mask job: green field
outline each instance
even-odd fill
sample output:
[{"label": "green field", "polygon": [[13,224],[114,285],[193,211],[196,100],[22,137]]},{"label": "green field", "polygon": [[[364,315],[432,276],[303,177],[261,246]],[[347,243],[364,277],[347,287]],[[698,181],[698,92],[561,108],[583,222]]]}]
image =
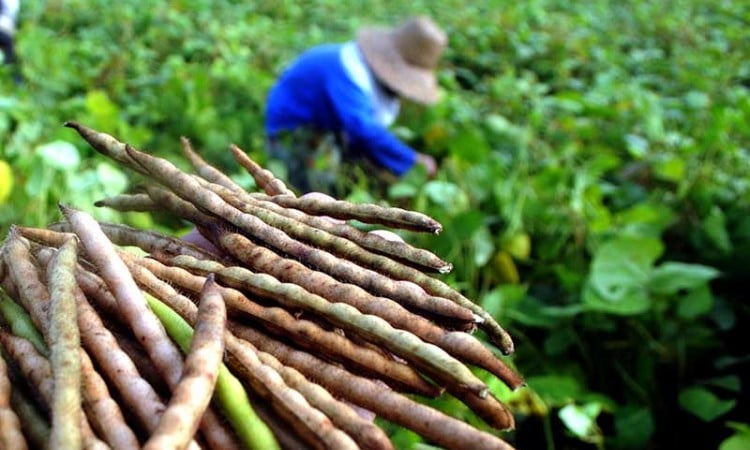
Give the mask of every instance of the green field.
[{"label": "green field", "polygon": [[[299,52],[316,43],[349,39],[361,24],[389,24],[414,13],[428,14],[447,30],[450,41],[439,74],[444,97],[430,109],[405,104],[395,131],[408,143],[437,157],[440,167],[435,180],[416,170],[381,192],[360,179],[349,198],[356,201],[384,202],[425,212],[442,222],[445,231],[438,237],[403,234],[410,241],[433,250],[456,267],[445,279],[498,317],[516,339],[516,352],[510,359],[530,385],[514,394],[493,383],[492,390],[513,407],[518,430],[500,434],[519,448],[572,449],[750,448],[750,351],[740,331],[750,324],[750,312],[742,282],[750,268],[750,8],[742,1],[593,1],[531,0],[524,2],[438,0],[403,2],[278,1],[274,2],[49,0],[22,3],[17,46],[24,82],[16,86],[7,67],[0,68],[0,232],[3,237],[12,223],[41,227],[60,219],[58,201],[92,212],[98,218],[177,234],[186,226],[164,217],[94,208],[93,201],[125,191],[137,180],[96,153],[62,123],[73,119],[188,167],[180,152],[179,136],[187,136],[204,157],[249,187],[253,181],[234,163],[227,145],[237,144],[264,164],[263,99],[278,73]],[[413,433],[384,423],[399,448],[426,448]],[[482,428],[482,422],[459,403],[440,407]]]}]

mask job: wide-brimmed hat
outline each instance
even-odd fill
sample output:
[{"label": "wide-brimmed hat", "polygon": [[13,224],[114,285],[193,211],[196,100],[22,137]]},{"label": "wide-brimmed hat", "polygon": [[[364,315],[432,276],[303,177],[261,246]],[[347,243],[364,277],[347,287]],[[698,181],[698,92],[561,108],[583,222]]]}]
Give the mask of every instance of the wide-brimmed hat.
[{"label": "wide-brimmed hat", "polygon": [[447,35],[433,21],[426,17],[418,16],[407,21],[395,28],[367,27],[360,30],[356,40],[366,60],[378,79],[395,92],[404,97],[419,103],[428,104],[435,103],[438,99],[438,86],[435,72],[443,50],[447,44]]}]

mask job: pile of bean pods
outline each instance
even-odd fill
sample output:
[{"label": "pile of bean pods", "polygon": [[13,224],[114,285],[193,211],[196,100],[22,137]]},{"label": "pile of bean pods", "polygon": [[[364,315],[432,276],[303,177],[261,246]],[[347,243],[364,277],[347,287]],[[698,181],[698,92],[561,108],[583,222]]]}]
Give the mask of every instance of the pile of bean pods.
[{"label": "pile of bean pods", "polygon": [[[490,314],[439,278],[453,267],[432,252],[410,245],[391,229],[439,233],[442,225],[423,213],[373,204],[358,204],[315,193],[299,196],[237,146],[229,146],[236,161],[253,177],[259,192],[249,192],[204,160],[183,137],[182,148],[194,171],[189,171],[79,123],[67,122],[92,147],[144,179],[135,192],[100,200],[95,205],[125,211],[168,212],[194,225],[190,239],[95,220],[88,212],[60,204],[63,220],[40,229],[14,224],[0,248],[0,448],[229,449],[388,449],[394,446],[373,416],[409,429],[437,447],[461,449],[511,449],[498,431],[514,428],[513,414],[476,374],[479,368],[515,390],[523,385],[523,379],[501,357],[514,352],[512,339]],[[486,424],[475,427],[422,401],[446,395],[461,401]],[[492,345],[471,334],[480,327]]]}]

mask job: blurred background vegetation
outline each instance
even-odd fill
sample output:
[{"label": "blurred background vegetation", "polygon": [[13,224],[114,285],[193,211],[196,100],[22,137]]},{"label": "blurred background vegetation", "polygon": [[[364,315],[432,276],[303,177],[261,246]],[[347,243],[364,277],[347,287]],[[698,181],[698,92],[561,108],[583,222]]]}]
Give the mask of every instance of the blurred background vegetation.
[{"label": "blurred background vegetation", "polygon": [[[529,387],[512,393],[495,383],[490,386],[516,413],[518,430],[502,435],[520,448],[719,448],[729,450],[750,448],[748,373],[750,351],[742,331],[750,322],[743,281],[750,273],[750,50],[748,39],[750,12],[746,2],[712,0],[567,2],[562,0],[484,1],[341,2],[335,0],[254,2],[234,1],[49,0],[22,3],[17,45],[24,82],[16,86],[7,67],[0,68],[0,234],[14,223],[40,227],[59,219],[58,201],[90,211],[100,219],[181,234],[186,225],[144,214],[123,214],[92,207],[95,200],[128,190],[132,176],[98,155],[61,123],[73,119],[183,165],[178,138],[186,135],[205,157],[250,188],[253,181],[235,165],[227,146],[234,142],[263,164],[263,99],[278,73],[298,52],[320,42],[349,40],[361,24],[392,24],[414,13],[430,15],[447,30],[451,41],[440,70],[443,100],[429,110],[406,104],[395,132],[412,144],[440,160],[438,177],[429,181],[417,170],[383,192],[375,191],[362,179],[350,196],[355,201],[385,202],[426,212],[443,222],[445,232],[439,236],[404,235],[411,242],[429,248],[455,264],[447,280],[493,313],[515,336],[517,351],[509,360],[527,377]],[[427,448],[412,433],[384,423],[399,448]],[[440,407],[483,428],[482,422],[457,403]]]}]

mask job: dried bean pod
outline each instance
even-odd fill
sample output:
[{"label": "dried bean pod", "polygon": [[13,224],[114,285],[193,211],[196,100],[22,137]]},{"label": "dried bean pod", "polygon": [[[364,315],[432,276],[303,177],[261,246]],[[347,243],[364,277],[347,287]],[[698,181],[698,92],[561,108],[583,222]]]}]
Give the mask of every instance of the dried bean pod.
[{"label": "dried bean pod", "polygon": [[[375,290],[381,294],[402,301],[435,303],[447,301],[439,298],[426,296],[424,292],[402,282],[392,280],[378,273],[361,267],[347,260],[342,260],[331,254],[292,239],[284,232],[268,225],[256,217],[240,211],[228,204],[218,195],[205,189],[195,177],[185,173],[168,161],[148,155],[129,147],[126,150],[133,161],[137,163],[140,170],[146,170],[155,179],[169,188],[176,194],[184,199],[193,201],[196,206],[224,219],[258,239],[279,250],[304,259],[308,264],[323,268],[330,273],[340,277],[345,277],[350,281],[371,290]],[[273,198],[285,198],[288,196],[278,196]]]},{"label": "dried bean pod", "polygon": [[148,195],[144,193],[138,193],[136,194],[123,194],[117,195],[103,199],[94,202],[94,206],[99,207],[106,207],[123,212],[150,212],[159,211],[160,207],[152,201]]},{"label": "dried bean pod", "polygon": [[11,406],[11,396],[12,388],[6,363],[4,357],[0,354],[0,448],[24,450],[28,448],[27,443],[22,431],[21,424],[18,417]]},{"label": "dried bean pod", "polygon": [[295,196],[294,192],[287,187],[285,183],[271,172],[263,168],[250,158],[244,151],[234,144],[230,144],[230,149],[235,159],[253,178],[258,186],[267,194],[273,196],[282,195]]},{"label": "dried bean pod", "polygon": [[[52,425],[50,439],[50,447],[63,449],[76,448],[81,445],[81,436],[77,430],[79,417],[82,413],[80,339],[77,323],[77,313],[74,292],[76,285],[74,272],[77,259],[77,242],[74,237],[66,241],[49,264],[47,273],[50,297],[50,304],[48,312],[48,341],[50,348],[50,363],[54,386],[51,409]],[[75,434],[70,432],[76,430]]]},{"label": "dried bean pod", "polygon": [[[236,288],[247,290],[257,295],[273,299],[290,307],[308,310],[327,320],[335,326],[348,330],[386,348],[398,356],[410,362],[441,383],[463,387],[482,397],[488,392],[485,384],[470,372],[467,367],[438,347],[424,342],[409,332],[393,328],[389,323],[377,316],[361,314],[355,307],[342,303],[331,303],[322,297],[311,293],[295,284],[283,283],[267,274],[254,273],[240,266],[224,267],[218,262],[203,261],[204,267],[209,267],[223,283]],[[174,259],[190,259],[184,255]]]},{"label": "dried bean pod", "polygon": [[301,373],[295,369],[285,365],[269,353],[261,352],[256,349],[258,356],[263,364],[269,365],[281,375],[286,384],[300,392],[307,400],[311,404],[326,414],[337,427],[343,430],[354,439],[357,444],[364,450],[393,450],[393,445],[381,428],[377,426],[371,421],[363,418],[347,404],[335,399],[324,387],[310,381]]},{"label": "dried bean pod", "polygon": [[194,169],[195,169],[199,176],[210,182],[218,184],[237,193],[245,193],[244,189],[233,181],[230,177],[226,176],[223,172],[209,164],[194,150],[189,140],[185,137],[181,137],[181,141],[183,153],[188,159]]},{"label": "dried bean pod", "polygon": [[324,386],[333,394],[365,408],[385,419],[410,429],[438,445],[447,449],[476,449],[510,450],[514,448],[501,439],[489,433],[484,432],[425,405],[415,402],[407,397],[397,393],[372,380],[354,375],[341,368],[326,363],[313,355],[292,348],[280,341],[268,337],[249,327],[230,323],[230,328],[235,335],[250,342],[262,351],[272,354],[284,364],[295,368],[316,382]]},{"label": "dried bean pod", "polygon": [[394,207],[387,207],[374,204],[358,204],[342,200],[328,199],[321,197],[268,196],[261,194],[252,194],[259,199],[271,201],[285,207],[297,209],[313,215],[322,215],[344,220],[356,220],[366,223],[416,231],[438,234],[442,231],[442,225],[434,219],[424,214],[417,212]]},{"label": "dried bean pod", "polygon": [[[219,287],[230,310],[264,323],[269,330],[281,334],[306,348],[313,348],[336,360],[378,377],[388,383],[405,391],[431,397],[439,395],[441,390],[425,380],[411,367],[370,348],[358,345],[343,335],[324,329],[315,323],[307,320],[297,319],[284,309],[276,307],[263,307],[250,300],[238,291]],[[136,257],[122,254],[136,280],[142,288],[159,298],[186,318],[191,317],[194,304],[173,289],[172,285],[197,293],[206,278],[197,276],[177,267],[168,267],[152,259]],[[162,283],[156,276],[166,281]]]}]

